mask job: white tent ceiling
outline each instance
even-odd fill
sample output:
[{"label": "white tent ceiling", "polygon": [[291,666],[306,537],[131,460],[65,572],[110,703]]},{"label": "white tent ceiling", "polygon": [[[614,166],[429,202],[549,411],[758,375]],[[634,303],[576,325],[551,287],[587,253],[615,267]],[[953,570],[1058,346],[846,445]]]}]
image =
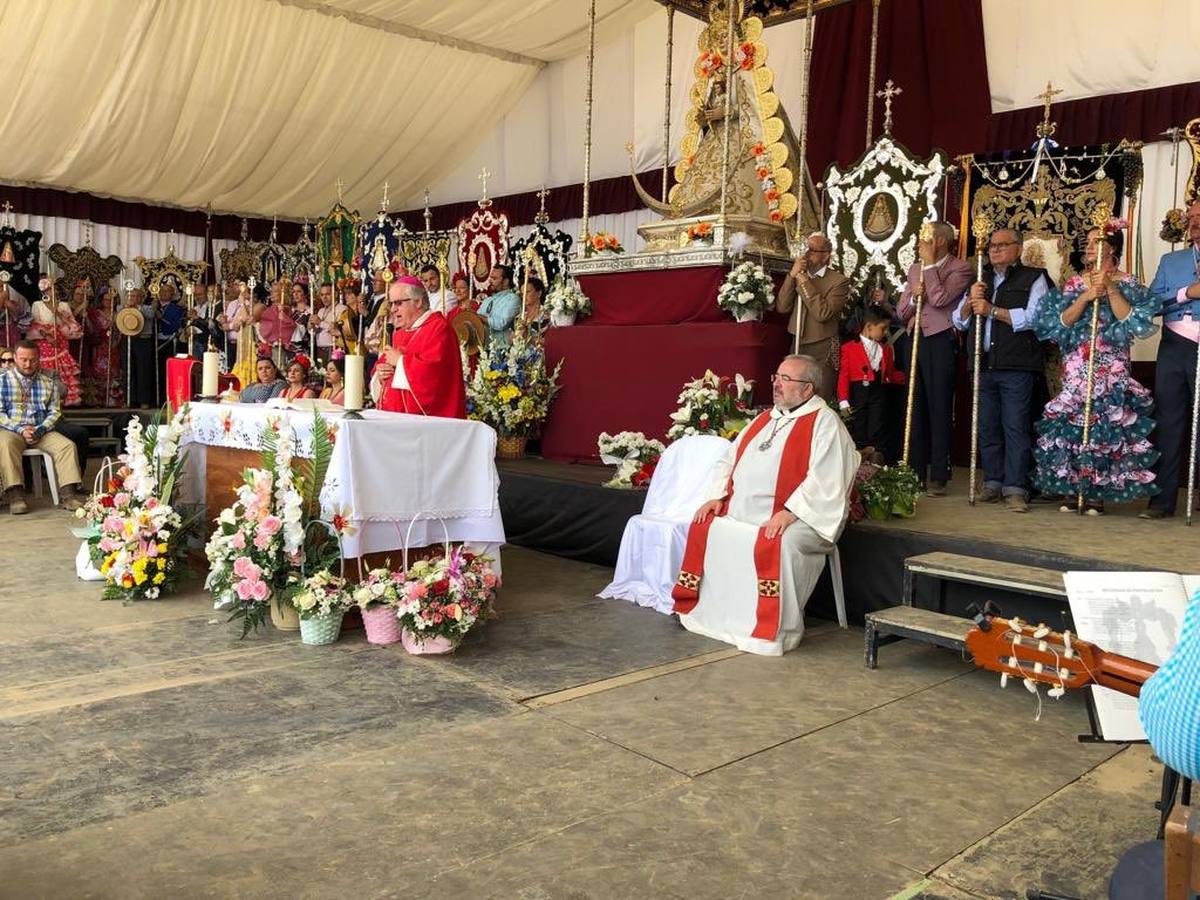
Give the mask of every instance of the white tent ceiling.
[{"label": "white tent ceiling", "polygon": [[[580,53],[587,41],[587,0],[64,0],[0,0],[0,35],[4,36],[9,101],[0,108],[0,178],[137,200],[252,214],[295,217],[323,215],[335,198],[335,180],[344,180],[346,205],[369,211],[378,206],[380,185],[390,181],[392,198],[410,198],[465,155],[509,111],[547,61]],[[597,0],[598,40],[605,40],[661,9],[653,0]]]}]

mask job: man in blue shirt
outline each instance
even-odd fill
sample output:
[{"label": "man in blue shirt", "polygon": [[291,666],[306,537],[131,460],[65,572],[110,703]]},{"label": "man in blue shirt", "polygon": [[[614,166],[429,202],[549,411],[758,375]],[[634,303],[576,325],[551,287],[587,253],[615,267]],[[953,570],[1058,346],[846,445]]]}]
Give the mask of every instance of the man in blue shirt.
[{"label": "man in blue shirt", "polygon": [[507,347],[511,345],[513,324],[521,309],[521,300],[513,289],[513,268],[506,265],[497,265],[491,269],[489,283],[493,293],[485,299],[479,307],[478,314],[488,323],[490,346]]},{"label": "man in blue shirt", "polygon": [[14,353],[15,365],[0,372],[0,484],[5,490],[11,513],[17,515],[27,513],[29,508],[25,499],[21,457],[27,449],[44,450],[53,460],[60,489],[60,506],[71,511],[82,506],[81,478],[75,447],[67,438],[53,430],[61,414],[59,393],[52,378],[40,370],[38,345],[34,342],[24,340],[17,343]]},{"label": "man in blue shirt", "polygon": [[1032,461],[1033,436],[1031,407],[1037,375],[1044,370],[1043,349],[1031,327],[1039,304],[1051,287],[1045,270],[1020,264],[1022,236],[1014,230],[1005,228],[992,233],[988,246],[989,264],[984,267],[982,281],[973,284],[951,317],[956,329],[968,332],[968,368],[974,367],[974,331],[979,316],[984,327],[980,381],[979,441],[984,480],[980,500],[993,503],[1003,498],[1006,506],[1014,512],[1028,513],[1028,484]]}]

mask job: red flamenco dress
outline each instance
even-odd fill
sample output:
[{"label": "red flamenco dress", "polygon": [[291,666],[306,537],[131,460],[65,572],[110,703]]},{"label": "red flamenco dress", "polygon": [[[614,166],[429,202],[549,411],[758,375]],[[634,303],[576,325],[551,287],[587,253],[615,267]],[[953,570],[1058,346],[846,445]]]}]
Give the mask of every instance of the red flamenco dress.
[{"label": "red flamenco dress", "polygon": [[41,299],[32,304],[32,323],[26,337],[37,341],[40,359],[40,369],[57,372],[65,388],[63,406],[77,406],[81,404],[80,366],[70,353],[69,342],[83,337],[82,329],[65,302],[58,302],[58,320],[56,325],[49,304]]}]

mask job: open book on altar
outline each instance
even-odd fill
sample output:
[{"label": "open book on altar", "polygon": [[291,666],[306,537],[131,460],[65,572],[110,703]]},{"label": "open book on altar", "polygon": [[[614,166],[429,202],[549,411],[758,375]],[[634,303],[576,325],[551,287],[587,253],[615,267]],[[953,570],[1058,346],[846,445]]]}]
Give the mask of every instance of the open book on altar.
[{"label": "open book on altar", "polygon": [[264,404],[267,408],[282,409],[311,412],[316,411],[326,416],[343,414],[345,411],[343,407],[329,400],[310,398],[287,399],[280,397],[268,399]]},{"label": "open book on altar", "polygon": [[[1066,572],[1063,578],[1078,636],[1104,650],[1158,666],[1162,665],[1174,649],[1188,602],[1200,602],[1200,576],[1161,572]],[[1102,686],[1092,685],[1092,696],[1101,736],[1108,741],[1136,741],[1147,739],[1138,717],[1138,700]]]}]

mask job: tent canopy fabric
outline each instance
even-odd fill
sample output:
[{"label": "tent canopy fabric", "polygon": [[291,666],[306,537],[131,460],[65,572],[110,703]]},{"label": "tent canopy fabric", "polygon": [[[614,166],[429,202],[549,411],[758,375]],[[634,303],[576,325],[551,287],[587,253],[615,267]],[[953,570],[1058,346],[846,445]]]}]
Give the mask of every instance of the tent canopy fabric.
[{"label": "tent canopy fabric", "polygon": [[[0,0],[0,34],[4,34],[10,100],[0,108],[0,178],[129,199],[247,214],[313,217],[326,213],[336,196],[335,180],[343,179],[345,203],[370,215],[387,180],[393,197],[412,197],[460,158],[510,110],[546,62],[587,48],[587,4],[581,0],[201,0]],[[597,0],[598,41],[659,10],[651,0]]]}]

